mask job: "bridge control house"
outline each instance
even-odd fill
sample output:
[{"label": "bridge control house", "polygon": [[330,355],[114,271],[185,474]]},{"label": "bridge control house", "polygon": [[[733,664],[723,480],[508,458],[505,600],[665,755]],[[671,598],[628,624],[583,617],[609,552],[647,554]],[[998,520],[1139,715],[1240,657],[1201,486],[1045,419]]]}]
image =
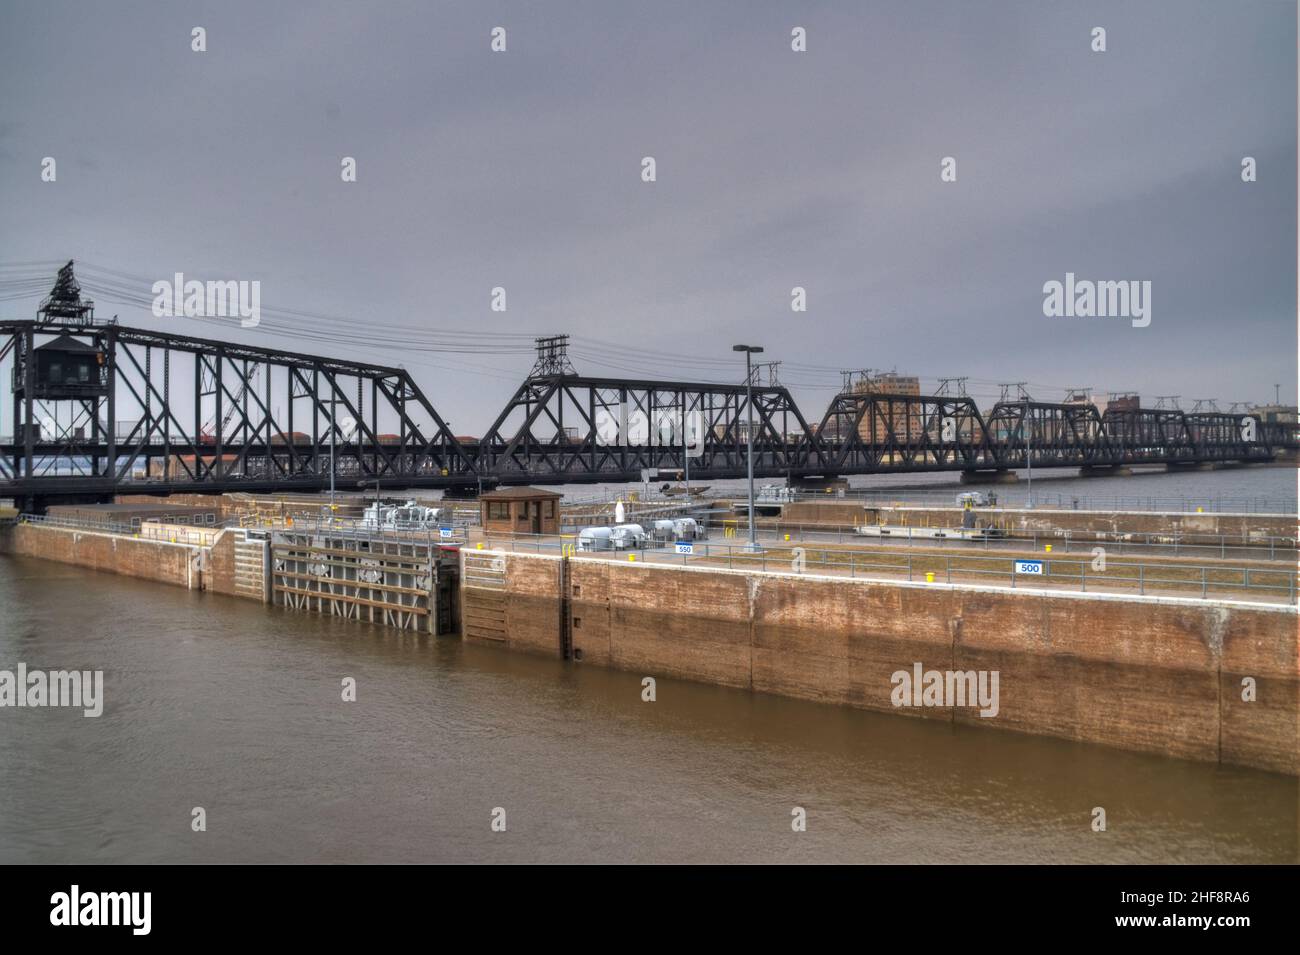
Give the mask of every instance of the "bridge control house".
[{"label": "bridge control house", "polygon": [[562,494],[531,487],[511,487],[493,490],[480,496],[480,519],[483,530],[488,534],[558,534],[560,525],[559,514],[559,504]]},{"label": "bridge control house", "polygon": [[93,398],[107,394],[108,390],[104,367],[105,361],[103,352],[66,334],[62,334],[35,349],[36,360],[34,397],[42,399],[78,399]]}]

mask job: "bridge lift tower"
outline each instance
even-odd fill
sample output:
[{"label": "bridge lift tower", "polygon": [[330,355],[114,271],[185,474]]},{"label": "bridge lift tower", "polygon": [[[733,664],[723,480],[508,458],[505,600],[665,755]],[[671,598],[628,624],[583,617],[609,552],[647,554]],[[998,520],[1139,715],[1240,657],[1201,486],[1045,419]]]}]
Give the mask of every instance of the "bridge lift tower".
[{"label": "bridge lift tower", "polygon": [[[37,444],[65,467],[95,475],[102,462],[90,450],[104,444],[112,427],[112,352],[107,339],[112,324],[95,321],[93,301],[83,298],[70,261],[59,270],[55,285],[39,306],[35,326],[25,334],[11,337],[3,350],[13,352],[12,400],[12,432],[15,448],[20,448],[26,466],[17,461],[7,463],[30,474]],[[36,335],[54,337],[36,346]]]}]

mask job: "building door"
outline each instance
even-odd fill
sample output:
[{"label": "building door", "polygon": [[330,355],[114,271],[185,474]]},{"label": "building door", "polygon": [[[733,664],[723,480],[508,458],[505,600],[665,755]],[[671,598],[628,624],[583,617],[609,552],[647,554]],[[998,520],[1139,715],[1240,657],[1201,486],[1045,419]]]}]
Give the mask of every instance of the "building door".
[{"label": "building door", "polygon": [[540,535],[542,530],[541,517],[541,502],[530,502],[531,516],[531,527],[533,535]]}]

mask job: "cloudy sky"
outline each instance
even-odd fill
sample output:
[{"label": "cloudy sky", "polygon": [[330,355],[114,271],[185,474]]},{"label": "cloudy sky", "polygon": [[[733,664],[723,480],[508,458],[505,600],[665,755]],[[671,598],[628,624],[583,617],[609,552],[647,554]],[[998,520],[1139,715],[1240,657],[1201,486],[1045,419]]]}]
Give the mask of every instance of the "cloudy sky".
[{"label": "cloudy sky", "polygon": [[[1035,397],[1058,398],[1066,387],[1258,401],[1296,394],[1296,4],[1269,0],[1205,2],[681,2],[87,3],[5,2],[0,19],[0,317],[31,318],[41,293],[22,283],[45,264],[73,258],[93,267],[99,311],[131,323],[406,366],[459,433],[480,433],[530,366],[531,335],[570,332],[580,372],[735,381],[734,342],[762,343],[810,417],[819,417],[844,368],[892,369],[929,378],[966,375],[985,405],[1003,381],[1028,381]],[[179,270],[189,277],[260,280],[263,309],[296,310],[251,330],[156,318],[133,301]],[[1082,278],[1152,282],[1152,322],[1044,317],[1042,284],[1070,271]],[[471,354],[436,349],[466,340],[453,332],[483,333]],[[791,312],[791,287],[807,288],[808,312]],[[341,181],[341,157],[357,158],[357,182]],[[956,158],[957,182],[940,182],[942,157]],[[1242,157],[1255,157],[1259,181],[1242,183]],[[507,312],[489,309],[492,287],[507,289]],[[490,51],[490,30],[505,27],[507,52]],[[793,27],[807,29],[807,53],[790,50]],[[641,181],[643,156],[656,158],[657,182]],[[193,27],[207,29],[207,52],[191,51]],[[57,181],[41,182],[41,160],[57,159]],[[1107,51],[1093,52],[1091,30],[1105,27]]]}]

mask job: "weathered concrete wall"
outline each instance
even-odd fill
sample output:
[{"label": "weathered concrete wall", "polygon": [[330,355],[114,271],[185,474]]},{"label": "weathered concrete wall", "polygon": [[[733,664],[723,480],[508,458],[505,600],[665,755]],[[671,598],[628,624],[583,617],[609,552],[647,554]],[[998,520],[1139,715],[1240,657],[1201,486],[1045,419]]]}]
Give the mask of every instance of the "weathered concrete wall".
[{"label": "weathered concrete wall", "polygon": [[[935,718],[1300,775],[1300,620],[1294,610],[1230,602],[1006,590],[977,586],[895,583],[576,558],[568,561],[572,647],[582,661],[655,675],[665,675],[924,718]],[[534,652],[559,654],[561,557],[504,553],[504,588],[505,646]],[[893,707],[891,675],[918,662],[926,669],[999,671],[1001,708],[995,718],[981,718],[975,708]],[[1242,701],[1242,678],[1255,680],[1257,700]],[[465,588],[466,607],[476,599],[473,586]]]},{"label": "weathered concrete wall", "polygon": [[[235,528],[222,529],[205,554],[203,589],[227,595],[266,602],[270,601],[267,542],[248,539],[244,530]],[[244,551],[242,559],[239,552]]]},{"label": "weathered concrete wall", "polygon": [[113,573],[188,587],[199,587],[198,573],[193,563],[202,548],[162,541],[23,523],[0,531],[0,552],[47,559]]},{"label": "weathered concrete wall", "polygon": [[204,583],[206,588],[218,593],[234,596],[242,596],[235,588],[235,543],[243,536],[233,532],[223,532],[208,550]]},{"label": "weathered concrete wall", "polygon": [[[258,579],[255,586],[250,585],[246,556],[244,574],[239,574],[237,548],[243,545],[245,533],[238,529],[227,529],[217,532],[179,528],[178,533],[187,531],[196,536],[188,541],[178,537],[175,542],[162,533],[157,537],[120,535],[38,524],[20,524],[0,529],[0,552],[46,559],[107,572],[255,600],[266,600],[265,579]],[[209,546],[199,546],[199,534],[205,539],[215,538]]]}]

